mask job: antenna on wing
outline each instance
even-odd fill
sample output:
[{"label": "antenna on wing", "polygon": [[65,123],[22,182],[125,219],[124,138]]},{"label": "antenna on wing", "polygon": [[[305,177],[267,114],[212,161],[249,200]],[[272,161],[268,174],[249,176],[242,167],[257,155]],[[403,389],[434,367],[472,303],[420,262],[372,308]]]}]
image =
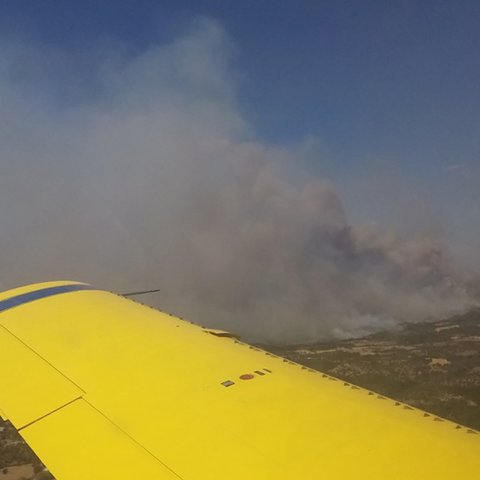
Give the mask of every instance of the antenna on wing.
[{"label": "antenna on wing", "polygon": [[123,293],[120,295],[127,297],[140,295],[158,292],[161,290],[159,289],[155,289],[151,290],[139,291]]}]

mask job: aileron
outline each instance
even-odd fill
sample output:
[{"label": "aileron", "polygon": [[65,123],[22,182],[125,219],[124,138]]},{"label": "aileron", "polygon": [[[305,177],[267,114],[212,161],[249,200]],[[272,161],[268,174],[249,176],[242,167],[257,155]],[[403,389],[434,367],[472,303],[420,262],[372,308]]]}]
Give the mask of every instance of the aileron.
[{"label": "aileron", "polygon": [[0,376],[2,387],[0,397],[0,403],[6,417],[19,429],[83,394],[81,390],[50,365],[32,350],[22,343],[7,330],[0,325],[0,365],[7,366],[2,368]]}]

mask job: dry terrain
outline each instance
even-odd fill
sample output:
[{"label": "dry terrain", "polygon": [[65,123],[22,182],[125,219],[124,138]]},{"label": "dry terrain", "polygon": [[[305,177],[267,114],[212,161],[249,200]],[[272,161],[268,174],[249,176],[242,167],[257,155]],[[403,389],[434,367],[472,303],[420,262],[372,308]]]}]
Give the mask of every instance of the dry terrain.
[{"label": "dry terrain", "polygon": [[467,314],[442,321],[417,324],[404,324],[396,331],[378,333],[364,338],[285,347],[263,347],[279,355],[331,375],[452,420],[463,425],[480,430],[480,311],[473,311]]}]

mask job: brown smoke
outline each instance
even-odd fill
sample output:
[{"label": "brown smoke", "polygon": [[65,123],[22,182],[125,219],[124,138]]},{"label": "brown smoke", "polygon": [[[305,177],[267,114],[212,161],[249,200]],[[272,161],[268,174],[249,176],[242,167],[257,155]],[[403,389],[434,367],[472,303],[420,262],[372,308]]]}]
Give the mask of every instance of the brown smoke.
[{"label": "brown smoke", "polygon": [[[204,324],[226,328],[260,341],[307,341],[329,336],[352,336],[395,325],[402,321],[417,321],[461,311],[475,304],[441,241],[428,234],[401,236],[350,224],[335,185],[321,178],[302,179],[295,171],[296,148],[275,148],[252,140],[252,133],[240,112],[228,61],[228,42],[223,31],[213,22],[203,21],[187,35],[168,45],[154,47],[134,57],[113,54],[108,50],[97,52],[92,75],[83,79],[92,86],[75,89],[71,105],[62,89],[72,78],[60,79],[52,60],[65,66],[65,56],[21,45],[3,47],[0,64],[0,164],[1,269],[4,289],[20,283],[59,278],[78,279],[119,291],[158,288],[162,289],[154,304]],[[31,81],[18,82],[16,68],[20,61]],[[53,82],[60,90],[48,90]]]}]

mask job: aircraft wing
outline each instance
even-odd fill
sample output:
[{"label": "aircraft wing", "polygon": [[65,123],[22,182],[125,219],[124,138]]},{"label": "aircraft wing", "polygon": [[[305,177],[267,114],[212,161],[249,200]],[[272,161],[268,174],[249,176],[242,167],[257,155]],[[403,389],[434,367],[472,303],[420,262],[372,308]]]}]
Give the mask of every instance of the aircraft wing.
[{"label": "aircraft wing", "polygon": [[52,282],[23,287],[0,294],[0,361],[1,366],[0,413],[13,424],[58,480],[114,479],[255,480],[339,479],[440,480],[480,478],[480,436],[474,431],[273,355],[241,342],[224,332],[208,330],[118,295],[76,282]]}]

